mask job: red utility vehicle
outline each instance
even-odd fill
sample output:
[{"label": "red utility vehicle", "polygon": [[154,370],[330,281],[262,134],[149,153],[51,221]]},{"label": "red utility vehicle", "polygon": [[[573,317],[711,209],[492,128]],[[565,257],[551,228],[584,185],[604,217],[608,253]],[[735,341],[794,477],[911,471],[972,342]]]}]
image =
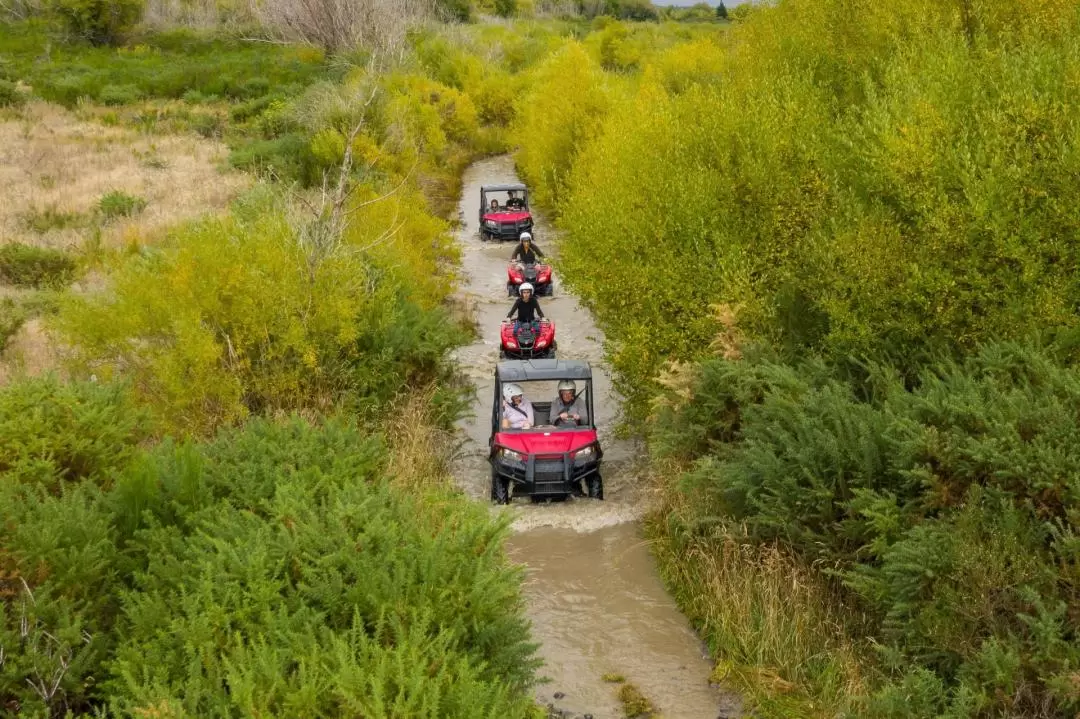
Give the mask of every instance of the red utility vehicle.
[{"label": "red utility vehicle", "polygon": [[[522,184],[502,184],[498,185],[482,185],[480,193],[479,226],[481,240],[518,241],[522,232],[532,232],[533,221],[528,202],[528,188]],[[491,206],[494,199],[496,206]]]},{"label": "red utility vehicle", "polygon": [[[492,501],[501,504],[509,503],[512,497],[529,496],[533,501],[566,499],[570,494],[582,494],[582,486],[589,497],[603,500],[603,484],[600,472],[602,453],[594,420],[592,371],[588,362],[572,360],[501,361],[496,367],[490,451]],[[531,404],[534,420],[529,428],[515,429],[502,427],[505,402],[502,388],[509,383],[520,387],[526,400]],[[560,382],[575,386],[574,398],[585,411],[577,421],[555,425],[559,418],[551,416]]]}]

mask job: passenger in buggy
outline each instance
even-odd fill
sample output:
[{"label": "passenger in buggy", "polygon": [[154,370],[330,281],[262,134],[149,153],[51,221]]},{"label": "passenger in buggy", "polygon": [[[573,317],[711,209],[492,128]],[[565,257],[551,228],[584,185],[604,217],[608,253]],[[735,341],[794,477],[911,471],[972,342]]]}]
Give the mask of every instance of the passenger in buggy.
[{"label": "passenger in buggy", "polygon": [[502,390],[503,398],[503,408],[501,426],[505,429],[530,429],[534,423],[534,410],[532,405],[524,396],[522,388],[515,384],[505,384]]}]

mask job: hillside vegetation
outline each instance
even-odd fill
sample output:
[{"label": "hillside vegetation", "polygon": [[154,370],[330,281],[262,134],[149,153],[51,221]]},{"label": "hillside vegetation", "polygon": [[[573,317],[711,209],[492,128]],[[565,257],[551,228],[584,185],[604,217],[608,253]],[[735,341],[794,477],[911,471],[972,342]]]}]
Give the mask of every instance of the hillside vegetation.
[{"label": "hillside vegetation", "polygon": [[503,149],[520,75],[561,41],[565,26],[457,30],[432,24],[384,40],[395,45],[335,47],[241,40],[233,27],[199,29],[138,25],[137,16],[105,15],[116,27],[76,24],[111,5],[64,1],[0,26],[0,117],[15,163],[2,178],[19,202],[0,250],[0,350],[47,345],[49,364],[4,352],[0,408],[0,709],[3,716],[205,716],[529,717],[541,714],[530,694],[539,664],[522,610],[519,574],[502,552],[507,526],[451,489],[451,423],[465,405],[447,353],[471,328],[452,302],[458,258],[450,231],[460,172],[475,156]]},{"label": "hillside vegetation", "polygon": [[731,27],[680,38],[661,26],[608,24],[560,49],[538,67],[515,126],[519,168],[559,219],[564,276],[601,319],[631,421],[646,423],[662,501],[651,528],[669,584],[718,657],[717,675],[744,689],[762,716],[957,717],[1068,717],[1080,710],[1080,581],[1076,347],[1080,213],[1071,196],[1080,170],[1080,19],[1076,3],[1038,0],[1011,3],[782,1],[743,13]]}]

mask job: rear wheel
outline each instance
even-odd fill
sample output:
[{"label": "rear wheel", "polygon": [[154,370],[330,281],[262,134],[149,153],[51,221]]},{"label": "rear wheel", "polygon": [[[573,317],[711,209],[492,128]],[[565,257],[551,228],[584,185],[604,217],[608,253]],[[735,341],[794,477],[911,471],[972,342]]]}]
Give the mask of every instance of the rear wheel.
[{"label": "rear wheel", "polygon": [[595,499],[603,500],[603,480],[599,474],[595,474],[587,480],[588,496]]},{"label": "rear wheel", "polygon": [[509,481],[499,476],[496,470],[492,467],[491,476],[491,499],[493,503],[502,505],[509,504],[510,500],[509,487]]}]

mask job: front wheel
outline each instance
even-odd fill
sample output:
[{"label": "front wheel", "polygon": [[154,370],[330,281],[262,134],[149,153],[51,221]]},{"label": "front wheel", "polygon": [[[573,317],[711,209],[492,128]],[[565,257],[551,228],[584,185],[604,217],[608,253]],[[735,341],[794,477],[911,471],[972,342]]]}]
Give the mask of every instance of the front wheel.
[{"label": "front wheel", "polygon": [[603,500],[603,480],[599,474],[595,474],[587,480],[588,496],[594,499]]},{"label": "front wheel", "polygon": [[493,468],[491,474],[491,499],[493,503],[503,505],[509,504],[510,500],[509,487],[509,481],[499,476],[496,470]]}]

